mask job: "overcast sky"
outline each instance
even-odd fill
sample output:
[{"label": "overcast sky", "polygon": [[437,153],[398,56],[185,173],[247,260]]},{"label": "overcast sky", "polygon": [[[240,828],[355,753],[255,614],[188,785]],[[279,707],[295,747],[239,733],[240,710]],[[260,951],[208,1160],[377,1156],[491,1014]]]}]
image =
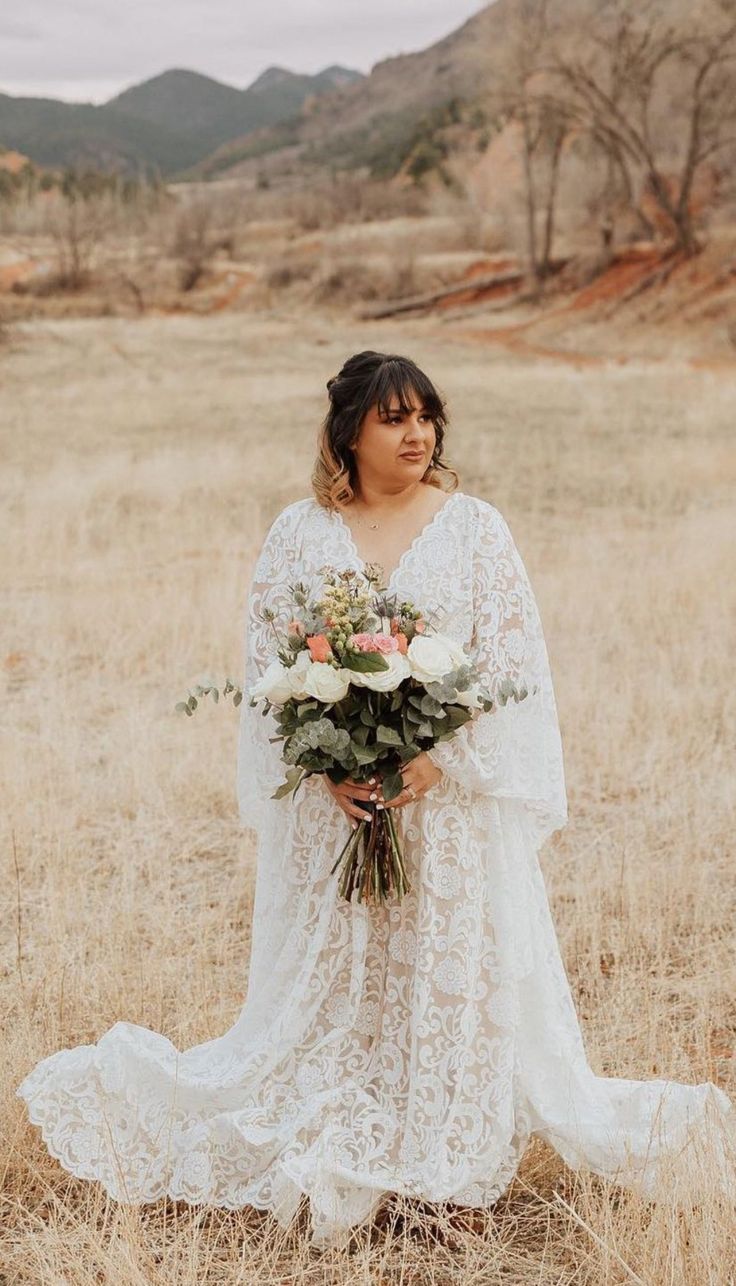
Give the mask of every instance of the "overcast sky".
[{"label": "overcast sky", "polygon": [[273,63],[297,72],[314,73],[335,62],[366,72],[383,57],[421,49],[448,34],[486,4],[480,0],[203,0],[3,0],[0,9],[0,92],[16,95],[50,96],[75,101],[103,102],[122,89],[172,67],[188,67],[243,89]]}]

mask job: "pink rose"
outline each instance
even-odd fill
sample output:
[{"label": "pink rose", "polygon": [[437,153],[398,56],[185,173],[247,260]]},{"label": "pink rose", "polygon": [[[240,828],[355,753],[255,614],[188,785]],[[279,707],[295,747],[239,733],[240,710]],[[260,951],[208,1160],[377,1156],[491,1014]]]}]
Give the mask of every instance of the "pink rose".
[{"label": "pink rose", "polygon": [[354,648],[364,652],[377,652],[385,654],[399,650],[396,638],[383,634],[357,633],[351,635],[349,641]]}]

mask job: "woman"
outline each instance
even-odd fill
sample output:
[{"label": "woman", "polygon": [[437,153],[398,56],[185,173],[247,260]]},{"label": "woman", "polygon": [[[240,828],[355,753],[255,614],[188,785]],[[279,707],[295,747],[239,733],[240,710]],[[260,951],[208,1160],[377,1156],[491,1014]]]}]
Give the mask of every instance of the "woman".
[{"label": "woman", "polygon": [[[321,773],[306,778],[295,797],[272,798],[285,773],[272,715],[242,702],[238,758],[240,817],[258,833],[258,863],[248,990],[242,1013],[226,1034],[181,1052],[154,1031],[119,1021],[95,1045],[60,1051],[38,1064],[18,1089],[55,1156],[76,1175],[99,1179],[116,1199],[137,1202],[169,1196],[230,1207],[259,1205],[288,1226],[305,1192],[310,1198],[312,1244],[339,1244],[394,1191],[461,1208],[488,1208],[509,1185],[532,1134],[548,1140],[571,1166],[587,1166],[606,1178],[654,1190],[661,1161],[703,1134],[710,1116],[733,1119],[730,1101],[715,1085],[599,1078],[589,1067],[537,860],[539,847],[568,820],[561,743],[548,658],[533,592],[507,524],[493,504],[457,490],[457,476],[443,460],[445,420],[443,402],[429,378],[409,359],[365,351],[350,358],[328,385],[330,400],[309,496],[286,506],[271,525],[256,564],[248,600],[245,679],[250,687],[272,658],[272,619],[289,613],[290,587],[297,580],[316,592],[327,564],[362,574],[369,563],[381,562],[388,590],[413,600],[437,627],[470,649],[492,688],[505,678],[530,680],[528,697],[481,715],[404,767],[402,794],[384,802],[380,782],[333,784]],[[334,857],[371,805],[398,810],[411,888],[401,900],[377,905],[349,902],[338,896]]]}]

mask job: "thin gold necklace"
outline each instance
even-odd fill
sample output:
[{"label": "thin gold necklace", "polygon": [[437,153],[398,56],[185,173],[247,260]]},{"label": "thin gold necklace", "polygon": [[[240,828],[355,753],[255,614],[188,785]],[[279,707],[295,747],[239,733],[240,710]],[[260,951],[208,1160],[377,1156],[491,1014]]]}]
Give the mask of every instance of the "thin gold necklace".
[{"label": "thin gold necklace", "polygon": [[378,529],[380,525],[378,521],[369,522],[360,517],[360,514],[358,514],[358,521],[364,525],[368,526],[372,530]]}]

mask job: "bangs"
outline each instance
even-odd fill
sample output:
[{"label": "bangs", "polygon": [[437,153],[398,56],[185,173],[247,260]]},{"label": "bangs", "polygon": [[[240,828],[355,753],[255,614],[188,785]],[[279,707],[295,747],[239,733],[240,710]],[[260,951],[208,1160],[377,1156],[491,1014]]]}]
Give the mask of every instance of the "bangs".
[{"label": "bangs", "polygon": [[408,362],[393,359],[382,364],[378,371],[371,401],[377,404],[379,415],[389,415],[392,402],[398,401],[398,408],[405,416],[415,410],[424,410],[437,423],[444,423],[445,418],[443,401],[431,381],[419,368]]}]

